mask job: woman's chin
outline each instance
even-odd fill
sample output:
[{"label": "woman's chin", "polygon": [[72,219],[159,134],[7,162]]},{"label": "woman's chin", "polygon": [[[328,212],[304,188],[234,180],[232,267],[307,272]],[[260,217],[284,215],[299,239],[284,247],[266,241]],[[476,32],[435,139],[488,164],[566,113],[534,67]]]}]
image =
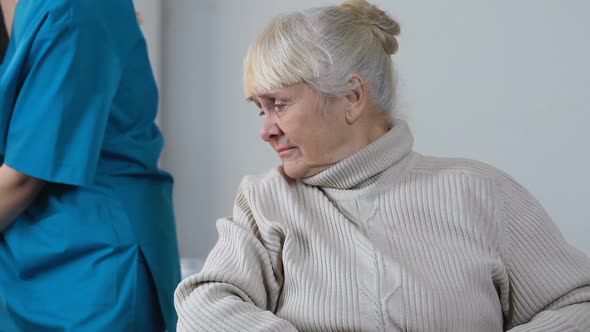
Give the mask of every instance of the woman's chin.
[{"label": "woman's chin", "polygon": [[293,179],[305,178],[313,176],[323,171],[329,167],[311,167],[307,165],[303,164],[299,162],[283,162],[282,169],[285,175]]},{"label": "woman's chin", "polygon": [[297,179],[310,176],[312,175],[309,168],[302,165],[296,162],[289,162],[289,161],[283,163],[283,167],[282,167],[284,172],[288,177],[293,179]]}]

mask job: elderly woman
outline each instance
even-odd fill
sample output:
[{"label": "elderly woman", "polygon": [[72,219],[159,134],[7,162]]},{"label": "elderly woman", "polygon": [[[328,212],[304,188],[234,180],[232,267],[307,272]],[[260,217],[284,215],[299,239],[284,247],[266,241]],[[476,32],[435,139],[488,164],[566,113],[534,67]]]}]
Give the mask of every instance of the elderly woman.
[{"label": "elderly woman", "polygon": [[407,125],[390,114],[395,98],[391,56],[397,51],[398,24],[384,12],[362,0],[351,0],[342,4],[276,17],[250,48],[245,63],[245,89],[248,96],[260,109],[264,121],[259,135],[276,150],[284,164],[262,176],[248,176],[241,182],[232,217],[218,220],[219,240],[200,273],[185,279],[177,288],[175,300],[180,331],[590,331],[590,260],[580,252],[568,245],[539,203],[511,177],[493,167],[472,160],[428,157],[412,151],[413,137]]}]

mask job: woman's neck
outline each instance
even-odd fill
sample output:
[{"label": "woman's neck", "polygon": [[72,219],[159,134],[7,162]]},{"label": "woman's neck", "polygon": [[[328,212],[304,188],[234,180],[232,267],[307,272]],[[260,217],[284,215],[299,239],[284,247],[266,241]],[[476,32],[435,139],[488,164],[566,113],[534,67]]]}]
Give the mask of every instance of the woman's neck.
[{"label": "woman's neck", "polygon": [[2,12],[4,16],[4,20],[9,37],[11,35],[12,25],[14,17],[15,10],[18,3],[18,0],[0,0],[0,4],[2,8]]}]

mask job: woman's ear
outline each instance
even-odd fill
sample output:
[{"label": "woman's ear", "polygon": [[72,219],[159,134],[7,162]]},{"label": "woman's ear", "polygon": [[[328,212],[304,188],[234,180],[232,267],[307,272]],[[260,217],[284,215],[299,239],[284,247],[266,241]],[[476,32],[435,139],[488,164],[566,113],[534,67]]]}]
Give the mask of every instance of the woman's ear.
[{"label": "woman's ear", "polygon": [[360,75],[355,73],[349,81],[349,85],[351,88],[348,94],[345,96],[346,100],[346,122],[349,124],[354,124],[361,115],[365,107],[366,96],[367,88],[365,82]]}]

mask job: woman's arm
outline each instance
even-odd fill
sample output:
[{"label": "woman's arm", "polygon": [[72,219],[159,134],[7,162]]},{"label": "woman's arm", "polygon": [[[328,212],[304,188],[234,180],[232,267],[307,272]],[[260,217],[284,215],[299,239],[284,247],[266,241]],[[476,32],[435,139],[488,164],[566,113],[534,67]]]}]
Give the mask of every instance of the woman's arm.
[{"label": "woman's arm", "polygon": [[45,182],[41,180],[31,177],[12,168],[5,164],[0,167],[0,232],[3,232],[16,218],[33,200],[37,195],[43,186]]},{"label": "woman's arm", "polygon": [[503,203],[504,238],[502,252],[509,279],[509,289],[502,301],[505,305],[506,328],[513,332],[563,332],[567,331],[576,332],[590,331],[590,260],[582,252],[568,245],[549,216],[536,200],[521,186],[512,179],[505,180],[500,191],[500,198]]},{"label": "woman's arm", "polygon": [[270,254],[263,244],[257,227],[244,194],[240,192],[236,201],[233,218],[221,219],[217,222],[219,240],[209,255],[201,272],[182,281],[175,292],[175,304],[179,319],[178,318],[178,332],[191,331],[277,331],[286,332],[297,331],[291,323],[274,315],[283,281],[281,264],[274,254]]}]

